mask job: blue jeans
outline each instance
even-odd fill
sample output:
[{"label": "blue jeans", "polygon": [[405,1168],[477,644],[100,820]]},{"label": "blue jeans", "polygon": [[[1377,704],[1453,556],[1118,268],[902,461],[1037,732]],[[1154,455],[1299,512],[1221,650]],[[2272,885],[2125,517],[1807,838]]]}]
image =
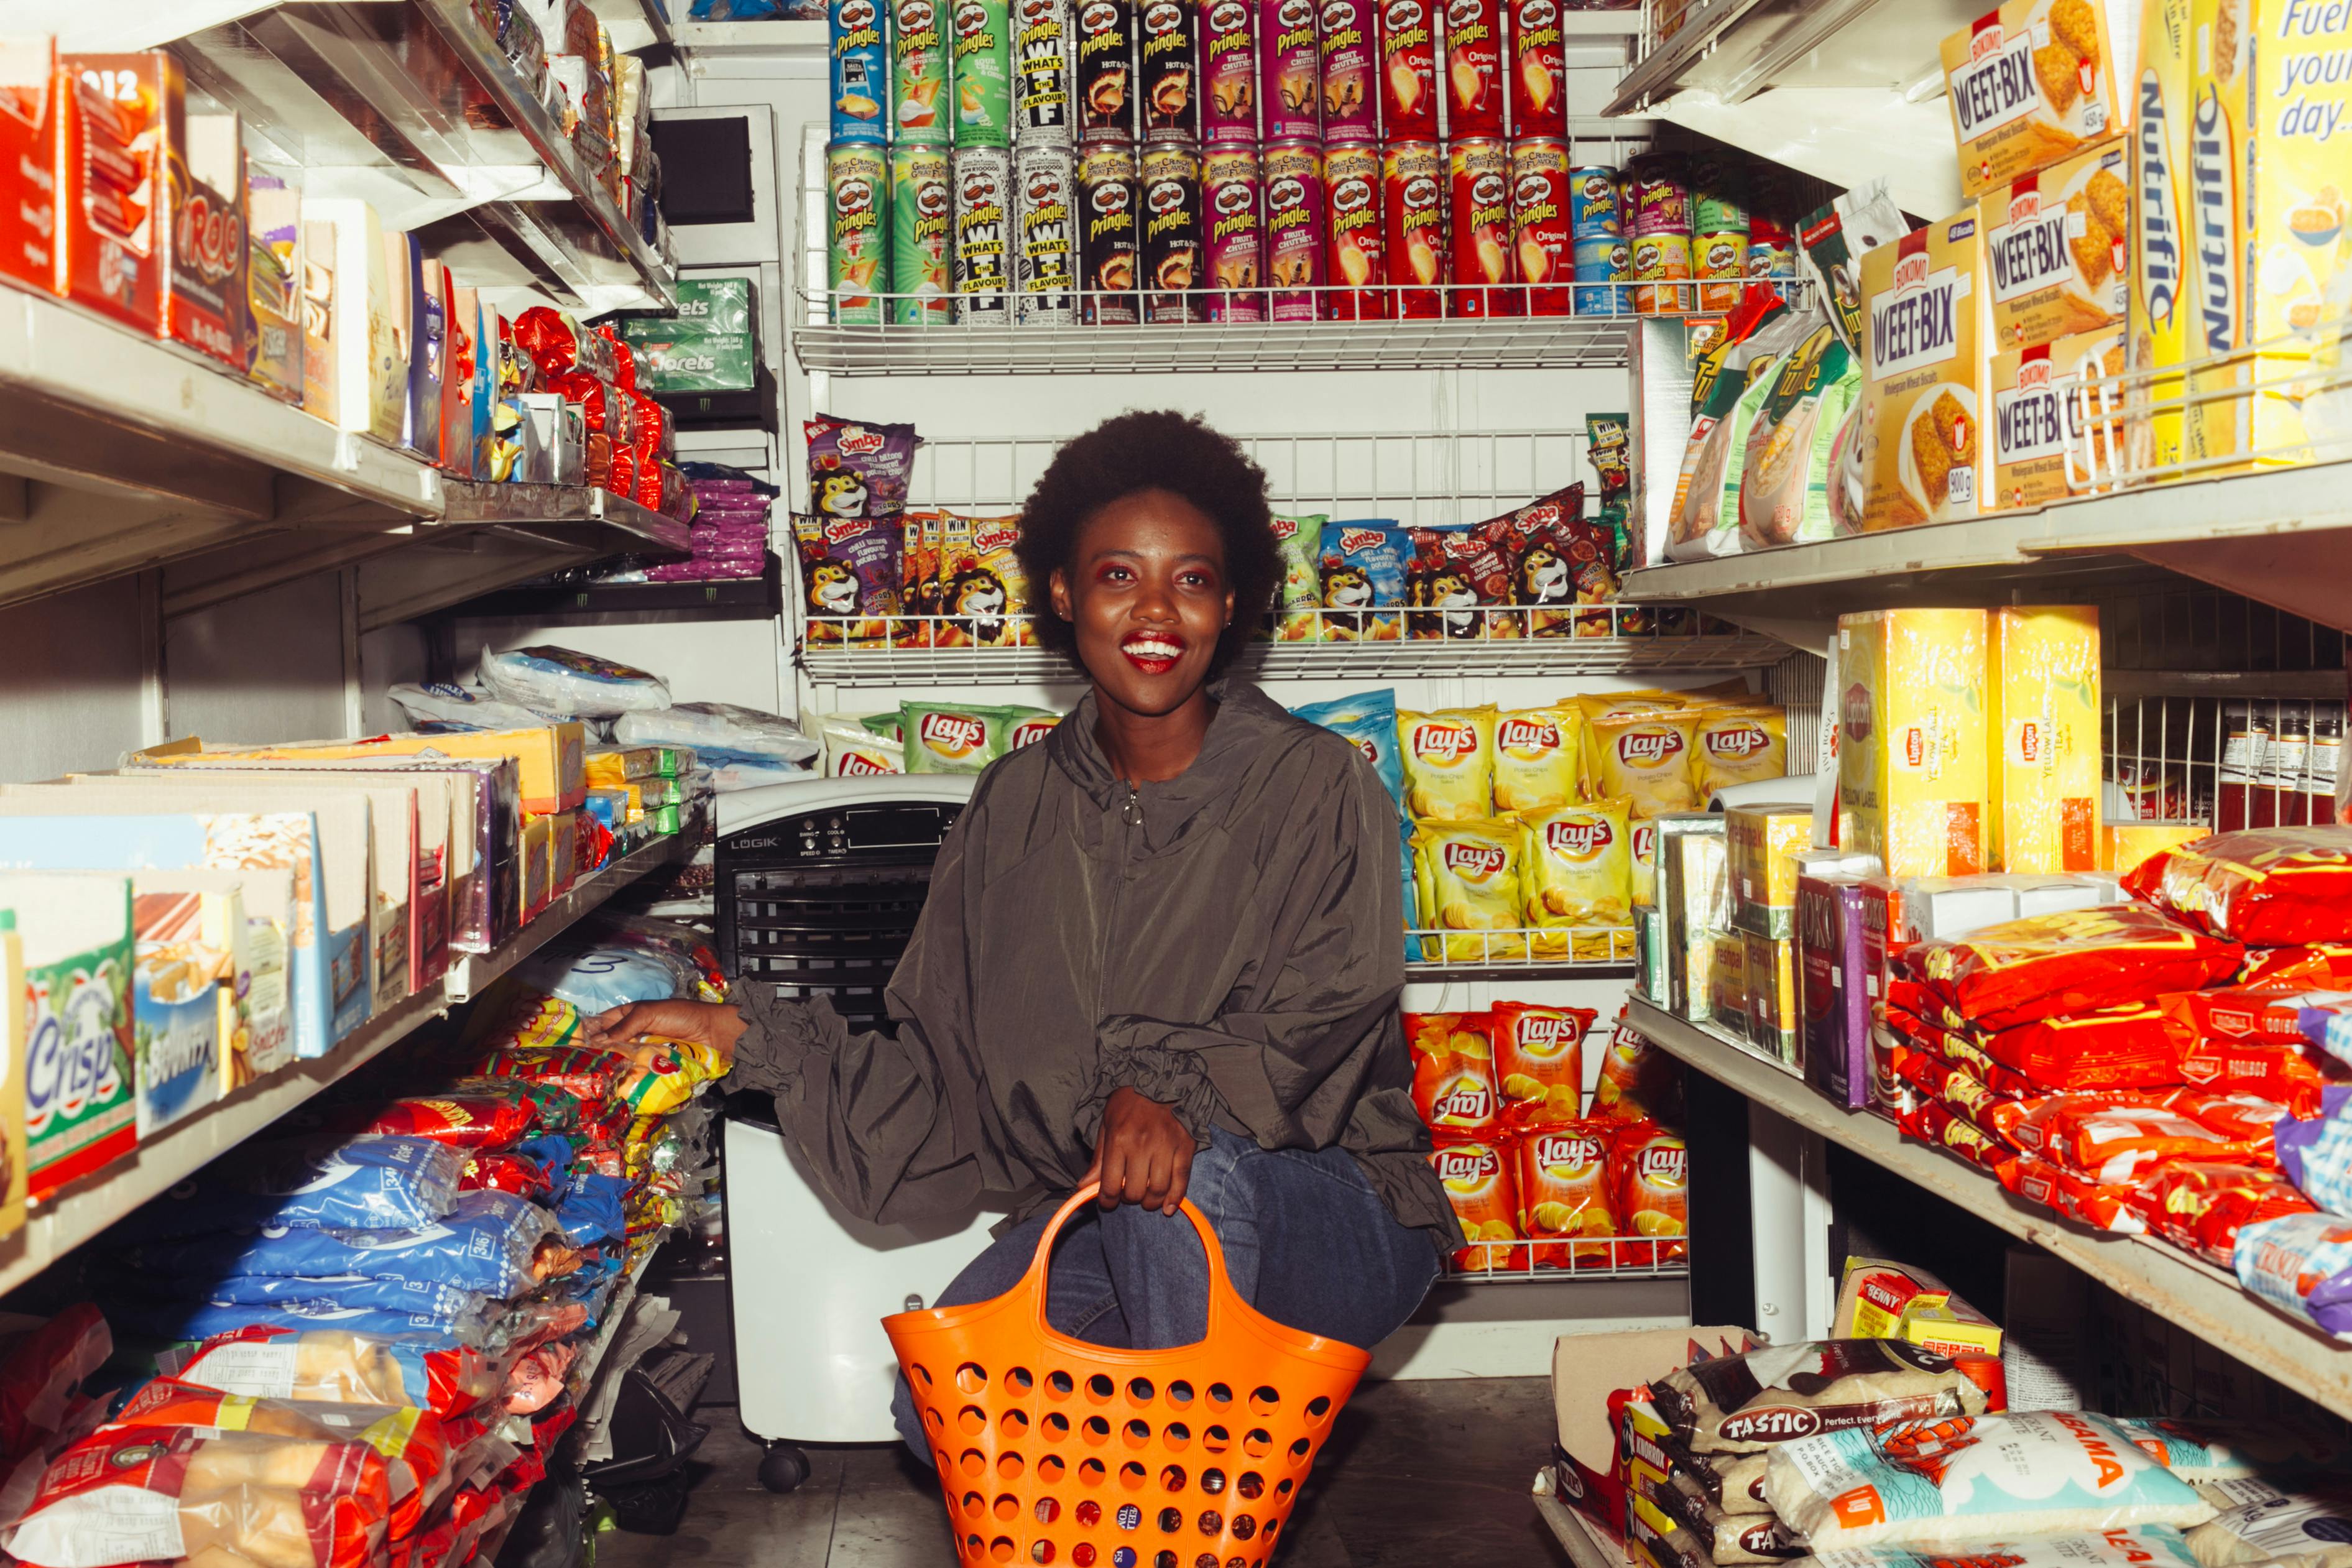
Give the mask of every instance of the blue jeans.
[{"label": "blue jeans", "polygon": [[[1233,1288],[1256,1310],[1286,1326],[1370,1349],[1406,1321],[1439,1272],[1441,1258],[1430,1234],[1395,1221],[1352,1159],[1340,1149],[1265,1151],[1245,1137],[1213,1128],[1211,1145],[1195,1154],[1186,1196],[1204,1214],[1220,1242]],[[1047,1286],[1047,1321],[1056,1331],[1087,1342],[1129,1349],[1161,1349],[1197,1343],[1206,1332],[1207,1260],[1190,1219],[1124,1205],[1106,1213],[1090,1206],[1073,1217],[1057,1239]],[[934,1307],[964,1305],[1000,1297],[1024,1278],[1055,1207],[1049,1205],[994,1241],[932,1303]],[[891,1403],[896,1424],[917,1457],[931,1461],[907,1381],[900,1376]]]}]

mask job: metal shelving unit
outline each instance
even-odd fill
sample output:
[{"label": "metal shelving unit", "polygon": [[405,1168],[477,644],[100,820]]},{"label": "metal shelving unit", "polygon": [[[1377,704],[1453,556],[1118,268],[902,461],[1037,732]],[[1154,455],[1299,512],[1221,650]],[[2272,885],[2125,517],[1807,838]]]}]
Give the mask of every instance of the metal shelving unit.
[{"label": "metal shelving unit", "polygon": [[[1480,1286],[1688,1278],[1687,1242],[1681,1239],[1616,1236],[1562,1241],[1498,1241],[1472,1244],[1471,1251],[1484,1256],[1484,1266],[1466,1268],[1450,1263],[1442,1278],[1446,1283]],[[1537,1257],[1567,1254],[1567,1267],[1537,1266]],[[1509,1256],[1516,1249],[1528,1259],[1515,1267]]]}]

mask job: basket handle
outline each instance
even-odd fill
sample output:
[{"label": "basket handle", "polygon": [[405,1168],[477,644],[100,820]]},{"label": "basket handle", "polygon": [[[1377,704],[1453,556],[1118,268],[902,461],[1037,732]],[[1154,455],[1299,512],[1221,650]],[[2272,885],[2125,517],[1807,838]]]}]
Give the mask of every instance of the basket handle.
[{"label": "basket handle", "polygon": [[[1076,1212],[1100,1194],[1099,1181],[1084,1184],[1059,1207],[1041,1236],[1031,1268],[1020,1287],[1028,1291],[1037,1328],[1050,1339],[1067,1341],[1068,1337],[1053,1329],[1046,1320],[1047,1283],[1052,1248],[1060,1231]],[[1204,1338],[1213,1337],[1223,1301],[1234,1298],[1220,1245],[1208,1220],[1188,1197],[1181,1201],[1181,1212],[1191,1221],[1204,1248],[1208,1279]]]}]

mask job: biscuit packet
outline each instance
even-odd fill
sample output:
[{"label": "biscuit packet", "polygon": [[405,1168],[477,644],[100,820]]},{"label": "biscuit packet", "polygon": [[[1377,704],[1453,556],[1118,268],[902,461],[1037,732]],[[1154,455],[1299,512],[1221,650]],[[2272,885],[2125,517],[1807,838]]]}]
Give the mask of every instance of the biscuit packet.
[{"label": "biscuit packet", "polygon": [[1476,708],[1421,712],[1402,710],[1398,715],[1398,737],[1402,763],[1407,812],[1416,819],[1430,822],[1469,822],[1489,817],[1494,810],[1496,707],[1486,705]]},{"label": "biscuit packet", "polygon": [[1694,781],[1693,745],[1702,711],[1679,709],[1652,713],[1612,711],[1594,720],[1590,727],[1591,787],[1601,798],[1629,797],[1634,816],[1649,817],[1704,808],[1706,798]]},{"label": "biscuit packet", "polygon": [[1777,705],[1728,703],[1700,710],[1693,737],[1695,783],[1702,801],[1732,785],[1787,776],[1786,710]]},{"label": "biscuit packet", "polygon": [[1524,958],[1519,866],[1519,827],[1515,821],[1492,820],[1423,824],[1414,833],[1419,906],[1424,928],[1442,933],[1422,939],[1424,962],[1457,963],[1507,962]]},{"label": "biscuit packet", "polygon": [[1493,761],[1493,804],[1497,813],[1521,813],[1572,805],[1581,798],[1584,743],[1582,710],[1569,702],[1558,705],[1502,711],[1496,720]]},{"label": "biscuit packet", "polygon": [[1323,513],[1294,517],[1275,515],[1270,521],[1284,574],[1274,613],[1274,639],[1281,642],[1317,641],[1320,637],[1318,610],[1321,595],[1319,549],[1323,527],[1328,519]]},{"label": "biscuit packet", "polygon": [[1630,962],[1632,955],[1633,897],[1630,801],[1619,798],[1522,815],[1522,885],[1535,956],[1590,963]]}]

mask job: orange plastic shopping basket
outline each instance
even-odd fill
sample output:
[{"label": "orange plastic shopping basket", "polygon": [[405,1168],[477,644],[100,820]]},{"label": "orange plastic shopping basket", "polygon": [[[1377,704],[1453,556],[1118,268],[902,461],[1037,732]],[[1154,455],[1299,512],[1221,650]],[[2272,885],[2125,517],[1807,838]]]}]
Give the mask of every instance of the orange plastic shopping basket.
[{"label": "orange plastic shopping basket", "polygon": [[1264,1568],[1331,1424],[1370,1360],[1368,1351],[1278,1324],[1252,1309],[1230,1287],[1220,1246],[1202,1215],[1188,1201],[1181,1205],[1205,1247],[1209,1276],[1206,1338],[1173,1350],[1129,1351],[1086,1343],[1053,1331],[1045,1319],[1050,1249],[1065,1223],[1099,1191],[1091,1184],[1069,1197],[1045,1230],[1028,1275],[1010,1291],[987,1302],[898,1314],[883,1319],[930,1442],[960,1559],[963,1563],[1066,1563],[1077,1568]]}]

